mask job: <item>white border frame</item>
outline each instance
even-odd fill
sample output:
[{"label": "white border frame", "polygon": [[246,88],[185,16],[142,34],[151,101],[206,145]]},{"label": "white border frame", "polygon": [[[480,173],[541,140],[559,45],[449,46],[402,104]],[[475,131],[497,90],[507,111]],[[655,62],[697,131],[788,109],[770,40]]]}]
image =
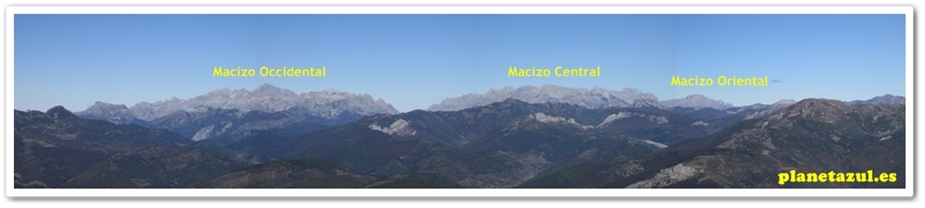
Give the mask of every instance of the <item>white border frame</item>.
[{"label": "white border frame", "polygon": [[[92,6],[10,6],[6,8],[5,105],[5,178],[4,182],[6,195],[10,197],[322,197],[326,198],[349,197],[439,197],[520,198],[574,197],[578,198],[601,197],[764,197],[913,197],[915,179],[914,154],[914,62],[913,6],[801,6],[797,7],[783,6],[760,7],[752,6],[693,6],[689,7],[669,6],[664,7],[642,6],[284,6]],[[732,188],[689,189],[557,189],[550,188],[528,189],[491,189],[477,188],[455,189],[239,189],[188,188],[98,189],[13,189],[13,131],[14,43],[14,18],[16,14],[905,14],[906,51],[905,55],[906,113],[906,135],[913,135],[906,138],[906,188],[902,189],[754,189]]]}]

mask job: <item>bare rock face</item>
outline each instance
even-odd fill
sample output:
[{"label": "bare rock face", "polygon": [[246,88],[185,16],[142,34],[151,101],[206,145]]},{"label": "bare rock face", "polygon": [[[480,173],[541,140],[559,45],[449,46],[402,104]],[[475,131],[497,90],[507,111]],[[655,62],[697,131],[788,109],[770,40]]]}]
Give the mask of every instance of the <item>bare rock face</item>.
[{"label": "bare rock face", "polygon": [[657,174],[652,178],[629,185],[627,188],[656,188],[665,187],[688,179],[692,177],[696,174],[698,170],[694,168],[688,167],[681,164],[678,164],[672,167],[663,169]]},{"label": "bare rock face", "polygon": [[391,135],[402,136],[413,136],[417,132],[407,126],[411,123],[403,119],[399,119],[390,125],[385,127],[382,127],[376,124],[369,125],[369,128],[373,130],[380,131],[387,134]]},{"label": "bare rock face", "polygon": [[711,99],[703,95],[699,94],[694,95],[690,95],[684,98],[668,100],[660,102],[663,108],[681,107],[698,108],[712,108],[716,109],[721,110],[732,107],[734,106],[721,100],[717,100]]}]

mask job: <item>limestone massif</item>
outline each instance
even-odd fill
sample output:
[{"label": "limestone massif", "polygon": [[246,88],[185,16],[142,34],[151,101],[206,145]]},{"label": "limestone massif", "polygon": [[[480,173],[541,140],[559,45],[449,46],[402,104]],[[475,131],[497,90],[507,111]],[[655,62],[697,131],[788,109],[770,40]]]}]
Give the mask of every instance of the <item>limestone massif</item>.
[{"label": "limestone massif", "polygon": [[[735,106],[699,95],[659,102],[654,95],[631,89],[619,91],[551,86],[510,88],[449,99],[429,109],[400,113],[380,99],[374,102],[370,95],[356,95],[333,90],[298,94],[266,84],[253,91],[220,89],[188,100],[176,99],[130,106],[101,103],[76,114],[60,106],[44,111],[14,111],[15,188],[68,187],[352,187],[618,187],[622,188],[697,187],[902,187],[905,175],[905,98],[887,95],[864,101],[847,102],[821,99],[783,100],[776,103]],[[791,169],[803,171],[861,171],[870,169],[898,174],[901,180],[894,183],[793,183],[783,186],[776,184],[777,173]]]}]

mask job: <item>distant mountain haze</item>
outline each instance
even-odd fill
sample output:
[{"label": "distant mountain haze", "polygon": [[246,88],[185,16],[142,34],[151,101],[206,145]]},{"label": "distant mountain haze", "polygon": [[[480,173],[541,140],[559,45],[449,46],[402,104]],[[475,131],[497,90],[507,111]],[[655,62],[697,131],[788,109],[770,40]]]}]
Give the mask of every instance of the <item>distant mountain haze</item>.
[{"label": "distant mountain haze", "polygon": [[[142,102],[130,107],[98,101],[88,109],[74,113],[82,118],[106,120],[118,124],[136,124],[147,127],[169,129],[195,141],[213,138],[240,139],[243,132],[258,130],[280,130],[288,127],[292,133],[305,132],[331,125],[348,123],[362,117],[378,114],[397,115],[398,111],[381,99],[375,100],[368,94],[361,95],[331,90],[298,94],[265,83],[253,91],[221,89],[187,100],[175,98],[152,103]],[[590,89],[561,87],[556,85],[545,85],[540,87],[526,86],[515,88],[508,87],[500,90],[492,90],[485,94],[470,94],[455,98],[449,98],[438,104],[431,106],[430,111],[452,111],[457,108],[471,108],[511,99],[537,104],[552,103],[566,103],[589,109],[603,109],[616,107],[635,108],[659,108],[671,111],[683,111],[687,108],[724,110],[728,113],[740,116],[710,121],[703,120],[696,124],[712,129],[730,124],[739,120],[761,117],[779,111],[797,101],[785,99],[771,105],[759,104],[739,107],[698,94],[659,102],[657,96],[628,88],[618,91],[599,88]],[[395,133],[404,136],[417,133],[400,131],[402,127],[420,124],[400,123],[369,124],[390,134]],[[902,96],[884,95],[865,101],[853,101],[848,104],[905,102]],[[604,128],[606,123],[634,114],[624,112],[594,121],[588,121],[589,127]],[[662,135],[658,142],[671,143],[710,132],[695,133],[687,131],[694,134]],[[436,139],[447,145],[460,146],[473,138],[453,139],[436,136],[425,140]],[[645,130],[650,132],[644,133],[636,128],[634,136],[651,135],[662,130]],[[616,131],[630,130],[611,127],[606,127]]]},{"label": "distant mountain haze", "polygon": [[878,96],[868,100],[864,100],[864,101],[859,100],[848,102],[845,103],[850,104],[905,104],[906,101],[904,96],[896,96],[889,94],[887,94],[883,96]]},{"label": "distant mountain haze", "polygon": [[[275,112],[197,106],[147,121],[134,117],[124,105],[98,103],[81,117],[60,106],[45,111],[14,111],[15,187],[327,187],[780,187],[773,178],[759,176],[790,168],[808,171],[874,169],[904,174],[904,98],[896,96],[879,96],[869,100],[850,102],[816,99],[798,101],[783,99],[776,103],[729,107],[699,95],[691,95],[683,102],[672,101],[667,104],[591,108],[565,102],[530,103],[511,98],[501,101],[455,111],[415,111],[393,114],[383,113],[365,116],[347,110],[333,117],[313,116],[315,110],[297,106]],[[789,184],[785,187],[894,187],[903,185],[898,182],[863,184]],[[292,95],[266,86],[256,94]],[[705,103],[723,108],[696,107]],[[116,124],[105,120],[131,123]]]},{"label": "distant mountain haze", "polygon": [[269,84],[265,84],[251,91],[245,89],[231,90],[226,88],[215,90],[206,94],[189,99],[189,100],[174,98],[162,101],[157,101],[153,103],[145,102],[138,103],[126,109],[124,105],[117,105],[101,102],[97,102],[86,110],[76,113],[85,117],[101,118],[118,123],[130,123],[136,118],[141,120],[148,121],[181,111],[191,112],[203,109],[202,107],[224,109],[236,109],[242,112],[259,111],[271,113],[295,109],[312,116],[327,118],[334,118],[346,112],[362,115],[371,115],[381,113],[395,114],[399,112],[392,106],[381,99],[375,100],[368,94],[352,94],[331,89],[322,91],[297,94],[289,90],[279,88]]},{"label": "distant mountain haze", "polygon": [[572,88],[555,85],[544,85],[539,87],[529,86],[524,86],[516,88],[508,87],[501,89],[493,89],[483,94],[469,94],[454,98],[448,98],[437,104],[432,105],[426,110],[433,111],[453,111],[473,107],[485,105],[496,102],[500,102],[506,99],[511,98],[523,101],[529,103],[566,103],[578,105],[587,108],[628,107],[655,106],[659,106],[658,99],[654,94],[640,92],[639,90],[627,88],[621,91],[617,91],[600,88],[587,89],[583,88]]},{"label": "distant mountain haze", "polygon": [[877,183],[852,182],[848,183],[786,183],[781,186],[776,174],[793,170],[801,172],[862,172],[873,169],[876,173],[889,172],[905,176],[905,106],[901,104],[870,104],[848,105],[841,101],[821,99],[805,99],[779,111],[758,119],[749,119],[733,124],[722,130],[701,138],[688,140],[658,151],[647,157],[632,161],[590,163],[548,174],[526,182],[520,187],[560,187],[560,181],[566,178],[573,180],[567,187],[599,187],[668,188],[684,187],[717,188],[727,187],[744,188],[808,187],[819,188],[905,187],[904,177],[893,182]]},{"label": "distant mountain haze", "polygon": [[[778,171],[791,168],[808,171],[876,169],[904,174],[905,98],[888,94],[867,100],[845,101],[818,99],[782,99],[775,103],[736,106],[698,94],[660,102],[655,95],[628,88],[621,90],[569,88],[551,85],[508,88],[447,99],[429,109],[400,113],[380,98],[331,90],[299,94],[267,84],[252,91],[221,89],[186,100],[178,98],[130,106],[100,102],[76,114],[59,105],[46,111],[14,111],[14,186],[19,188],[66,187],[329,187],[369,188],[378,187],[669,187],[780,187],[774,179]],[[793,184],[782,187],[898,187],[903,184]]]}]

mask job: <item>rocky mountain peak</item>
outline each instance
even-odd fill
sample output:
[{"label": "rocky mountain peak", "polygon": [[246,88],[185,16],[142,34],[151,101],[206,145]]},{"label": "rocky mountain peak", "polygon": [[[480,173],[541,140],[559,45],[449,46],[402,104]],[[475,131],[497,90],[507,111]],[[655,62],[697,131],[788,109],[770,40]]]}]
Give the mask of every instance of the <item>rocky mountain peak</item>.
[{"label": "rocky mountain peak", "polygon": [[126,110],[129,108],[128,107],[122,104],[113,104],[100,101],[96,101],[93,105],[86,110],[84,111],[115,111]]},{"label": "rocky mountain peak", "polygon": [[792,99],[782,99],[771,105],[773,105],[788,106],[797,103],[797,101]]},{"label": "rocky mountain peak", "polygon": [[715,100],[707,97],[701,94],[692,94],[694,95],[689,95],[683,98],[668,100],[659,103],[665,108],[679,107],[702,108],[712,108],[722,110],[728,108],[733,107],[733,105],[719,100]]},{"label": "rocky mountain peak", "polygon": [[229,88],[220,88],[222,89],[218,89],[211,92],[208,94],[228,94],[232,92]]},{"label": "rocky mountain peak", "polygon": [[639,92],[639,90],[634,88],[628,88],[628,87],[623,89],[619,92],[622,93],[635,93]]},{"label": "rocky mountain peak", "polygon": [[53,107],[47,111],[46,112],[47,115],[52,118],[56,120],[61,120],[77,116],[62,106],[58,105]]},{"label": "rocky mountain peak", "polygon": [[845,117],[844,112],[847,112],[848,106],[840,101],[836,100],[822,99],[816,99],[813,98],[809,99],[805,99],[792,105],[781,112],[784,116],[789,117],[799,116],[802,117],[816,118],[830,122],[834,121],[842,117]]},{"label": "rocky mountain peak", "polygon": [[257,88],[252,92],[253,94],[262,95],[275,95],[279,94],[284,93],[287,95],[296,95],[294,92],[287,90],[282,89],[278,87],[272,85],[268,83],[265,83]]},{"label": "rocky mountain peak", "polygon": [[850,105],[863,104],[870,104],[877,105],[886,104],[890,105],[895,104],[905,104],[905,97],[903,96],[897,96],[890,94],[886,94],[882,96],[877,96],[871,99],[867,100],[857,100],[849,102],[845,102]]}]

